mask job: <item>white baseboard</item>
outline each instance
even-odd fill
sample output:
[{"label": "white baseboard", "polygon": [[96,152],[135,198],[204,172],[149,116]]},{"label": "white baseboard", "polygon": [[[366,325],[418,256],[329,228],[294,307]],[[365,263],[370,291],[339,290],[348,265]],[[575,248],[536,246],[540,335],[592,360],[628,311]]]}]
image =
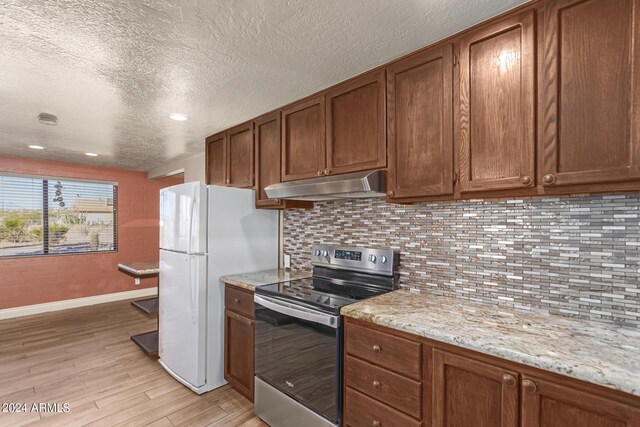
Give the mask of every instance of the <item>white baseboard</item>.
[{"label": "white baseboard", "polygon": [[0,310],[0,320],[31,315],[80,307],[104,303],[123,300],[157,295],[157,287],[153,287],[121,292],[80,298],[26,306],[4,309]]}]

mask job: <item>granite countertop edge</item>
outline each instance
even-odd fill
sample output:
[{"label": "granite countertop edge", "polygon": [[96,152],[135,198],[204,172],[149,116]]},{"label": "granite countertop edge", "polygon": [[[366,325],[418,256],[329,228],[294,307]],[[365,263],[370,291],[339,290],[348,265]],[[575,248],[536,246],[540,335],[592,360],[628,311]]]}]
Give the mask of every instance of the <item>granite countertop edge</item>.
[{"label": "granite countertop edge", "polygon": [[304,270],[293,270],[289,271],[282,269],[271,269],[254,272],[221,276],[220,279],[220,283],[234,285],[248,290],[254,292],[256,287],[258,287],[274,283],[279,283],[304,278],[311,277],[311,272]]},{"label": "granite countertop edge", "polygon": [[[545,318],[562,323],[564,328],[573,323],[577,331],[582,329],[583,325],[588,324],[592,331],[598,332],[599,322],[567,318],[557,315],[511,310],[507,308],[449,297],[444,297],[425,292],[415,293],[403,289],[344,307],[340,310],[343,316],[362,320],[436,341],[470,350],[610,388],[640,397],[640,357],[637,352],[640,346],[640,330],[622,327],[618,328],[621,333],[638,339],[635,346],[618,343],[613,360],[603,357],[611,343],[607,341],[594,343],[594,348],[605,353],[590,357],[583,355],[576,356],[562,346],[575,336],[570,331],[564,336],[556,330],[552,339],[546,341],[542,334],[530,334],[525,330],[514,336],[499,331],[502,325],[493,322],[488,326],[479,321],[473,324],[475,334],[465,331],[463,326],[459,329],[452,325],[452,317],[445,321],[446,326],[434,327],[433,317],[428,325],[420,321],[420,312],[410,308],[402,314],[393,313],[384,295],[403,293],[402,299],[407,300],[415,299],[421,302],[426,299],[439,300],[444,303],[454,300],[458,307],[467,305],[473,309],[488,310],[492,309],[512,315],[508,320],[516,320],[519,325],[526,324],[530,318],[534,321]],[[616,335],[617,327],[602,324],[600,327],[604,336]],[[532,328],[547,329],[551,333],[555,326],[533,323]],[[513,345],[492,342],[501,339],[512,339],[517,343]],[[531,339],[536,343],[537,354],[524,350],[531,346]],[[473,323],[461,316],[459,320],[466,323],[467,328]],[[510,324],[509,334],[517,333]],[[406,317],[412,315],[416,318],[413,322]],[[455,310],[447,315],[455,316]],[[450,328],[451,332],[442,329]]]},{"label": "granite countertop edge", "polygon": [[133,263],[120,263],[117,265],[118,269],[134,275],[140,276],[155,275],[159,274],[159,262],[135,262]]}]

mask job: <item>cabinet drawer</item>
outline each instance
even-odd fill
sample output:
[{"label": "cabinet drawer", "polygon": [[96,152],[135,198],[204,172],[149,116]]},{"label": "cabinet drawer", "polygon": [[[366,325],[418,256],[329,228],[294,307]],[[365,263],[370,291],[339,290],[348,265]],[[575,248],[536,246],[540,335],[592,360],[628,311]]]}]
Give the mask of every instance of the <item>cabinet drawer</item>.
[{"label": "cabinet drawer", "polygon": [[421,419],[421,383],[407,378],[347,355],[345,370],[345,381],[347,386],[359,391],[384,403],[402,411],[418,419]]},{"label": "cabinet drawer", "polygon": [[249,317],[254,318],[254,298],[253,294],[247,291],[243,291],[229,285],[225,285],[225,308]]},{"label": "cabinet drawer", "polygon": [[355,390],[351,388],[347,387],[345,397],[345,425],[349,427],[357,427],[364,426],[369,427],[373,425],[388,427],[418,427],[422,424],[414,419]]},{"label": "cabinet drawer", "polygon": [[346,329],[346,350],[347,354],[352,355],[369,362],[376,364],[385,368],[410,377],[420,381],[421,374],[421,344],[416,342],[356,325],[349,324]]}]

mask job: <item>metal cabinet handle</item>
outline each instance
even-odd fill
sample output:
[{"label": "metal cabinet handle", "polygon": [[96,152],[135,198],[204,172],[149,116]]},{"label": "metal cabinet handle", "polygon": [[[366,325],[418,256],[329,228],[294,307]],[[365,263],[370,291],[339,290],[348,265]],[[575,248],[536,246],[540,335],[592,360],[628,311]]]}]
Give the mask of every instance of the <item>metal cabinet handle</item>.
[{"label": "metal cabinet handle", "polygon": [[522,383],[524,390],[531,393],[536,392],[537,388],[536,384],[533,381],[529,380],[524,380]]},{"label": "metal cabinet handle", "polygon": [[376,344],[375,346],[374,344],[372,348],[374,352],[379,353],[381,351],[381,347],[380,346]]},{"label": "metal cabinet handle", "polygon": [[393,192],[395,191],[390,190],[388,191],[387,192],[387,196],[392,197],[393,197],[395,193]]},{"label": "metal cabinet handle", "polygon": [[551,185],[554,183],[555,183],[556,178],[555,176],[551,174],[546,174],[548,175],[544,175],[543,180],[543,184],[546,185]]},{"label": "metal cabinet handle", "polygon": [[318,176],[322,176],[324,175],[323,171],[320,171],[320,169],[317,173]]},{"label": "metal cabinet handle", "polygon": [[516,384],[516,380],[514,376],[510,374],[505,374],[502,376],[502,380],[506,385],[510,386],[514,386]]},{"label": "metal cabinet handle", "polygon": [[533,181],[531,176],[524,176],[520,178],[520,182],[524,185],[527,186],[531,185],[531,184]]},{"label": "metal cabinet handle", "polygon": [[331,172],[332,171],[328,168],[327,167],[324,171],[324,175],[329,175]]},{"label": "metal cabinet handle", "polygon": [[380,389],[381,385],[380,381],[374,380],[372,384],[372,386],[376,389]]},{"label": "metal cabinet handle", "polygon": [[374,427],[378,427],[382,426],[382,423],[381,422],[377,420],[373,420],[372,424]]},{"label": "metal cabinet handle", "polygon": [[239,304],[239,299],[237,298],[235,298],[234,301],[235,304]]}]

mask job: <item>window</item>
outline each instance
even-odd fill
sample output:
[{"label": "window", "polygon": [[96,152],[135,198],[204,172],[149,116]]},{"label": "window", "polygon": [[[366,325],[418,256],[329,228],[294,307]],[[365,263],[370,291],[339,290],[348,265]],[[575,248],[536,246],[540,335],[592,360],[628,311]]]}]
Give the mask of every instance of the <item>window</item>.
[{"label": "window", "polygon": [[117,214],[116,202],[117,198],[117,185],[109,183],[7,175],[0,175],[0,257],[24,256],[115,251],[117,246],[116,238]]}]

